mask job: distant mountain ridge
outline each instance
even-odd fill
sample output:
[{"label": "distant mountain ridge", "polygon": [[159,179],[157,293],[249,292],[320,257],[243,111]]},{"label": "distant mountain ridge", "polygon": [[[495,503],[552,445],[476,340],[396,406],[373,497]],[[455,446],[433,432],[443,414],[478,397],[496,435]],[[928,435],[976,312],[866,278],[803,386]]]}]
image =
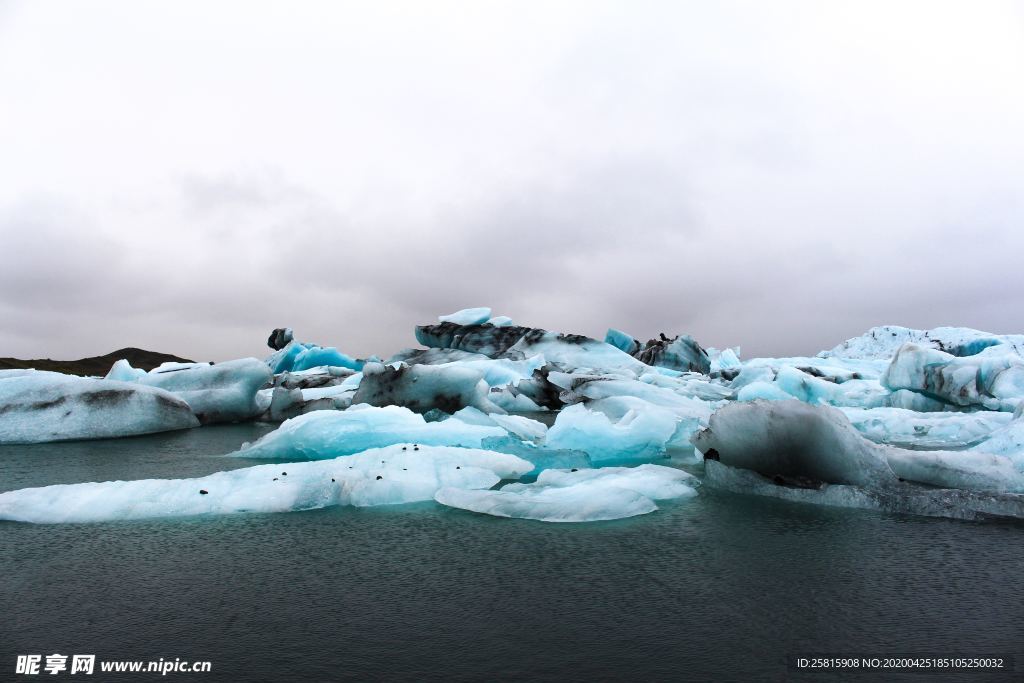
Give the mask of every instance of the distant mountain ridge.
[{"label": "distant mountain ridge", "polygon": [[126,347],[101,356],[66,361],[47,359],[37,359],[25,360],[13,358],[0,358],[0,369],[25,369],[32,368],[83,376],[104,376],[117,360],[124,358],[134,367],[149,371],[165,362],[194,362],[178,356],[131,347]]}]

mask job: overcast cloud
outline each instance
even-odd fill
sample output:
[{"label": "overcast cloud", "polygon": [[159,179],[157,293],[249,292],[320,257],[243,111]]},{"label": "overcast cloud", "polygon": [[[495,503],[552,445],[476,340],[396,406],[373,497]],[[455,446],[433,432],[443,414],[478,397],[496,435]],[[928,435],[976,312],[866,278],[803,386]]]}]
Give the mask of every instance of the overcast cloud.
[{"label": "overcast cloud", "polygon": [[814,353],[878,324],[970,326],[997,332],[1024,332],[1024,11],[1020,2],[640,2],[378,3],[0,2],[0,356],[77,358],[131,345],[212,361],[263,353],[270,328],[289,324],[300,337],[359,355],[386,354],[414,344],[412,327],[456,309],[485,304],[523,324],[601,337],[610,325],[647,339],[659,332],[692,334],[707,346],[742,345],[745,356]]}]

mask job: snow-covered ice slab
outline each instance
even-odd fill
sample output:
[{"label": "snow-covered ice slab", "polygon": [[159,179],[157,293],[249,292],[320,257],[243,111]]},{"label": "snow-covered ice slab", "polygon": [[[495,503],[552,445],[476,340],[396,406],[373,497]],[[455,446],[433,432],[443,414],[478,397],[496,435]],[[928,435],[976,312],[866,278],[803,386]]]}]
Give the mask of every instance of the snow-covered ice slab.
[{"label": "snow-covered ice slab", "polygon": [[484,438],[509,436],[506,430],[496,426],[468,424],[460,420],[446,420],[439,422],[426,422],[423,416],[399,406],[373,407],[360,404],[343,411],[317,411],[287,420],[274,431],[243,447],[232,455],[249,458],[271,458],[281,460],[322,460],[359,452],[367,449],[405,442],[438,446],[459,446],[479,449]]},{"label": "snow-covered ice slab", "polygon": [[157,479],[47,486],[0,493],[0,519],[40,523],[94,522],[203,515],[300,511],[342,505],[362,507],[399,504],[430,500],[439,489],[488,489],[503,479],[517,478],[533,468],[533,464],[511,455],[473,449],[405,445],[370,450],[326,461],[262,465],[188,479]]},{"label": "snow-covered ice slab", "polygon": [[649,513],[659,509],[654,501],[696,496],[696,479],[682,470],[654,465],[641,465],[634,468],[613,467],[588,470],[544,470],[533,484],[509,484],[498,490],[466,490],[447,487],[435,493],[435,500],[448,506],[494,516],[553,522],[582,522],[620,519]]},{"label": "snow-covered ice slab", "polygon": [[0,443],[34,443],[69,440],[114,438],[196,427],[200,423],[187,403],[173,394],[163,390],[133,383],[79,377],[52,372],[29,370],[0,371]]}]

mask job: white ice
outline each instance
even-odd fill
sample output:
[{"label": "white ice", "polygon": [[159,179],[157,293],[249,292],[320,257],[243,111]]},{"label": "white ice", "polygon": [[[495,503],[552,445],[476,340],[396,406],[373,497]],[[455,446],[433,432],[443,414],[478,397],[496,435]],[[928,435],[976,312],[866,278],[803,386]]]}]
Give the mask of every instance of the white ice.
[{"label": "white ice", "polygon": [[149,518],[299,511],[342,505],[365,507],[431,500],[439,489],[488,489],[503,479],[517,478],[534,468],[532,464],[512,455],[473,449],[421,446],[416,451],[411,444],[374,449],[326,461],[263,465],[221,472],[204,477],[185,479],[156,479],[46,486],[0,493],[0,519],[40,523],[95,522]]},{"label": "white ice", "polygon": [[439,316],[438,322],[449,322],[460,325],[476,325],[486,323],[491,317],[491,309],[487,307],[480,307],[463,309],[451,314]]},{"label": "white ice", "polygon": [[120,381],[79,377],[52,372],[29,370],[0,371],[0,443],[31,443],[83,439],[115,438],[195,427],[199,422],[187,403],[167,391]]},{"label": "white ice", "polygon": [[488,414],[470,406],[453,413],[452,418],[469,424],[499,427],[521,439],[536,442],[544,441],[548,429],[546,425],[538,421],[523,416],[499,414]]},{"label": "white ice", "polygon": [[865,334],[848,340],[827,351],[818,354],[822,358],[865,359],[888,360],[894,356],[899,348],[908,342],[918,346],[947,352],[957,356],[971,356],[993,346],[1002,346],[1006,352],[1024,356],[1024,335],[999,335],[964,327],[941,327],[928,330],[921,330],[889,325],[870,329]]},{"label": "white ice", "polygon": [[622,519],[652,512],[659,508],[654,501],[696,496],[696,480],[690,475],[678,469],[654,465],[642,465],[635,468],[610,467],[601,469],[570,471],[562,470],[544,470],[533,484],[509,484],[498,490],[474,490],[442,488],[435,495],[435,500],[448,506],[494,516],[553,522],[583,522]]},{"label": "white ice", "polygon": [[643,462],[665,456],[666,450],[680,426],[681,419],[672,411],[633,397],[615,397],[569,406],[561,411],[547,434],[545,446],[552,449],[568,449],[584,451],[589,455],[595,466],[610,464]]},{"label": "white ice", "polygon": [[882,384],[892,390],[906,389],[959,406],[981,406],[991,410],[1013,411],[1024,399],[1024,359],[1014,353],[1007,353],[1004,345],[987,348],[972,356],[958,357],[937,350],[908,343],[900,348],[881,380]]},{"label": "white ice", "polygon": [[872,441],[904,448],[954,449],[963,448],[977,444],[988,438],[997,430],[1009,424],[1013,416],[1007,413],[990,411],[969,412],[918,412],[898,408],[881,407],[872,409],[842,408],[842,411],[860,433]]},{"label": "white ice", "polygon": [[457,420],[445,420],[441,422],[426,422],[422,415],[400,406],[374,407],[363,405],[355,405],[344,411],[317,411],[287,420],[276,429],[254,443],[245,446],[233,455],[249,458],[272,458],[282,460],[321,460],[354,453],[371,448],[406,442],[429,445],[480,448],[482,439],[508,436],[506,430],[496,426],[473,425]]},{"label": "white ice", "polygon": [[261,412],[256,397],[257,392],[273,378],[266,364],[254,358],[247,358],[214,364],[193,364],[182,368],[156,369],[139,377],[136,382],[141,385],[156,387],[170,392],[185,400],[202,423],[241,421],[252,418]]}]

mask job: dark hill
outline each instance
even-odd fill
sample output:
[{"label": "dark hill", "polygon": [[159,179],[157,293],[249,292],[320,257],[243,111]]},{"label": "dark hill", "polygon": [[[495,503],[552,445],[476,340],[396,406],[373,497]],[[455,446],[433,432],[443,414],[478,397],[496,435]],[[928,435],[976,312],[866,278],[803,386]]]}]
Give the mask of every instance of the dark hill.
[{"label": "dark hill", "polygon": [[0,358],[0,369],[21,369],[32,368],[84,376],[104,376],[116,361],[123,358],[128,360],[132,367],[150,370],[165,362],[193,362],[173,355],[129,347],[118,350],[105,355],[68,361],[45,359],[24,360],[12,358]]}]

